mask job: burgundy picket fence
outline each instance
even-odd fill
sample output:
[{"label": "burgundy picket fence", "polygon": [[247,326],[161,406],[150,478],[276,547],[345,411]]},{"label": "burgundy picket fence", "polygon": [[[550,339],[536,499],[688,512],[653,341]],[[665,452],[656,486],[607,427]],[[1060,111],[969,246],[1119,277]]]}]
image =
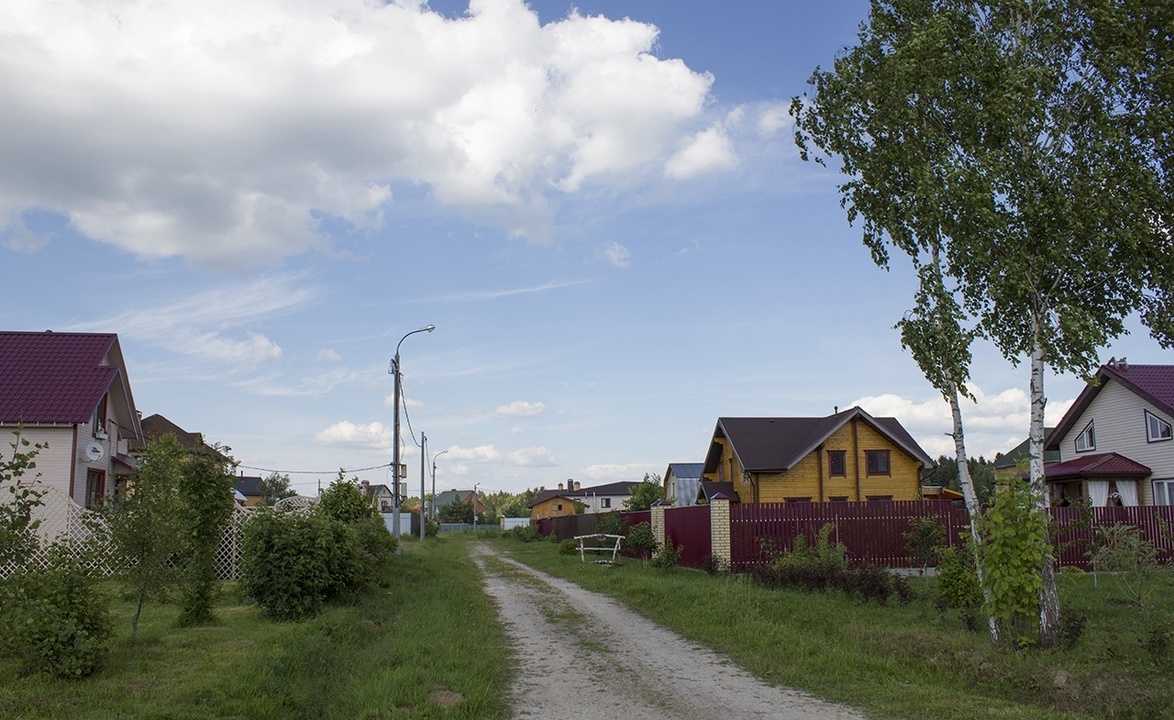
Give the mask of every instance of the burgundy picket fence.
[{"label": "burgundy picket fence", "polygon": [[709,505],[699,505],[665,509],[665,535],[666,541],[682,551],[678,564],[686,567],[701,568],[705,566],[707,558],[711,555],[711,514]]},{"label": "burgundy picket fence", "polygon": [[1105,507],[1101,508],[1059,507],[1052,508],[1051,512],[1055,525],[1055,538],[1057,567],[1071,566],[1086,570],[1092,569],[1088,553],[1094,542],[1095,528],[1117,525],[1128,525],[1138,528],[1140,538],[1155,545],[1159,563],[1168,564],[1174,562],[1174,506],[1145,506],[1141,507]]},{"label": "burgundy picket fence", "polygon": [[936,517],[946,530],[947,539],[953,547],[961,547],[960,534],[969,526],[966,508],[957,507],[950,501],[894,501],[886,502],[787,503],[730,504],[731,571],[742,572],[769,561],[772,551],[793,549],[796,536],[802,535],[809,546],[814,546],[821,528],[828,524],[833,527],[829,542],[844,544],[849,562],[859,564],[869,563],[887,567],[913,567],[921,564],[909,554],[905,537],[915,518]]},{"label": "burgundy picket fence", "polygon": [[[583,514],[542,519],[538,521],[538,530],[544,537],[553,533],[560,541],[580,535],[588,535],[598,532],[598,521],[606,514]],[[625,529],[642,522],[651,522],[651,511],[638,511],[636,512],[618,512]]]}]

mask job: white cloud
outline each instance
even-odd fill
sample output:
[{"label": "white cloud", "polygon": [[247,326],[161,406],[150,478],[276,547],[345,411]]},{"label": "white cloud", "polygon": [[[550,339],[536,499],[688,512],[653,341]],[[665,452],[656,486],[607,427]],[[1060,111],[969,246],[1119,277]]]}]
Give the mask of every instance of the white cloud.
[{"label": "white cloud", "polygon": [[36,252],[49,243],[50,238],[34,231],[28,227],[24,220],[18,217],[10,221],[7,233],[2,233],[4,225],[0,224],[0,237],[3,237],[3,246],[14,251],[26,253]]},{"label": "white cloud", "polygon": [[339,362],[343,359],[341,355],[332,349],[326,348],[319,351],[318,356],[318,360],[326,362]]},{"label": "white cloud", "polygon": [[515,451],[508,454],[507,461],[510,465],[521,467],[556,467],[559,463],[557,458],[547,447],[535,447]]},{"label": "white cloud", "polygon": [[[1028,436],[1030,411],[1027,393],[1016,387],[991,395],[986,394],[978,385],[970,384],[969,388],[977,402],[961,399],[961,409],[968,456],[991,459],[998,453],[1010,451]],[[896,417],[931,457],[954,455],[953,426],[949,405],[942,397],[935,396],[927,400],[915,400],[891,394],[858,398],[853,402],[874,417]],[[1048,403],[1045,422],[1046,426],[1055,426],[1075,399],[1052,401]]]},{"label": "white cloud", "polygon": [[522,0],[473,0],[465,16],[449,20],[420,2],[221,0],[106,4],[80,0],[13,0],[0,6],[0,94],[6,100],[0,135],[0,241],[29,246],[18,219],[32,209],[64,215],[80,233],[145,257],[182,256],[205,266],[236,267],[325,246],[318,218],[338,219],[361,231],[382,226],[395,183],[424,184],[439,201],[526,235],[548,228],[560,192],[573,192],[592,181],[655,182],[675,148],[686,147],[671,163],[673,177],[724,167],[730,155],[724,136],[716,127],[693,136],[703,116],[713,77],[652,55],[659,30],[641,22],[571,15],[544,26]]},{"label": "white cloud", "polygon": [[631,464],[600,464],[588,466],[581,471],[584,476],[594,481],[640,481],[646,473],[656,472],[656,466],[645,463],[633,463]]},{"label": "white cloud", "polygon": [[384,450],[391,448],[393,444],[393,433],[392,429],[377,421],[366,424],[358,424],[347,421],[341,421],[315,434],[315,441],[321,445]]},{"label": "white cloud", "polygon": [[541,402],[529,402],[518,400],[506,405],[499,406],[496,410],[497,415],[503,417],[535,417],[542,414],[545,410],[545,405]]},{"label": "white cloud", "polygon": [[738,165],[738,158],[724,129],[716,125],[694,135],[688,142],[665,166],[665,176],[678,180],[687,179],[711,172],[729,170]]},{"label": "white cloud", "polygon": [[613,241],[601,247],[598,251],[599,256],[614,266],[625,269],[630,267],[631,255],[629,249],[617,242]]},{"label": "white cloud", "polygon": [[792,118],[790,117],[788,104],[778,103],[767,107],[760,112],[756,125],[759,133],[765,136],[771,136],[782,130],[790,128],[792,124]]},{"label": "white cloud", "polygon": [[475,447],[467,448],[456,446],[450,447],[448,457],[449,461],[461,461],[469,463],[483,463],[500,462],[503,457],[502,453],[496,449],[493,445],[483,445]]}]

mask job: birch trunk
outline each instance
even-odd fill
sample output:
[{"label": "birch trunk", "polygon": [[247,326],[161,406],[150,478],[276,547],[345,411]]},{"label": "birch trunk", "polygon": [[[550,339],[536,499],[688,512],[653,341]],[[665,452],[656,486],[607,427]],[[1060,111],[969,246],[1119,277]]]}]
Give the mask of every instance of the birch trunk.
[{"label": "birch trunk", "polygon": [[[1046,539],[1050,507],[1044,474],[1043,452],[1044,432],[1044,413],[1046,402],[1044,391],[1044,351],[1039,339],[1040,323],[1037,317],[1033,322],[1034,340],[1031,358],[1031,372],[1030,399],[1031,409],[1030,432],[1030,488],[1041,515],[1042,529]],[[1046,648],[1054,647],[1059,640],[1060,620],[1059,600],[1053,561],[1050,552],[1046,552],[1042,563],[1041,572],[1042,583],[1039,594],[1040,630],[1040,645]]]}]

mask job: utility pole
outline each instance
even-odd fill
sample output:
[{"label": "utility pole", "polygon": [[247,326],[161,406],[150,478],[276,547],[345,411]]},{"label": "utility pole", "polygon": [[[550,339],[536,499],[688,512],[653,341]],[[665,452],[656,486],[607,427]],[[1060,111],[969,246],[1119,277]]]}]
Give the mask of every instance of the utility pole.
[{"label": "utility pole", "polygon": [[427,442],[426,435],[421,430],[421,452],[420,475],[420,485],[421,491],[419,516],[420,520],[419,537],[422,542],[425,538],[425,528],[426,522],[424,508],[425,486],[425,471],[427,452]]}]

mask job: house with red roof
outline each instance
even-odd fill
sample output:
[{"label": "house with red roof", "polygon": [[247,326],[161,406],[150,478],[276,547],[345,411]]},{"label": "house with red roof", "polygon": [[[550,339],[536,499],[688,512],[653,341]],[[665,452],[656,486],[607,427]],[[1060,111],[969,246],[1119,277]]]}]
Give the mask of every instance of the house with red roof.
[{"label": "house with red roof", "polygon": [[1098,370],[1094,378],[1084,389],[1061,421],[1045,440],[1045,451],[1058,451],[1060,462],[1045,466],[1045,477],[1053,503],[1060,505],[1087,499],[1095,506],[1174,505],[1174,365],[1133,365],[1123,359],[1112,359]]},{"label": "house with red roof", "polygon": [[709,501],[718,493],[731,500],[750,503],[865,501],[882,502],[920,498],[922,472],[935,464],[895,417],[873,417],[858,406],[824,417],[722,417],[718,419],[702,469],[699,500]]},{"label": "house with red roof", "polygon": [[142,440],[142,432],[117,334],[100,333],[64,333],[46,332],[0,332],[0,429],[9,444],[14,438],[12,433],[19,428],[23,439],[46,446],[36,455],[36,479],[68,494],[79,505],[92,506],[114,492],[117,482],[137,468],[129,449]]}]

